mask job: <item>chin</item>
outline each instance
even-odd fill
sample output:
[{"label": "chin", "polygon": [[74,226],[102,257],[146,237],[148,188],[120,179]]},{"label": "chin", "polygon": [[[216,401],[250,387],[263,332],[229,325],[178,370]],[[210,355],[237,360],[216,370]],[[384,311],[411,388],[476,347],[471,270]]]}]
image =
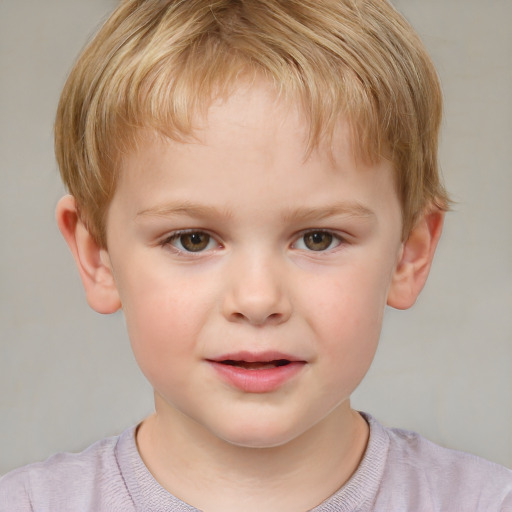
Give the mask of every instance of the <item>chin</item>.
[{"label": "chin", "polygon": [[218,437],[224,441],[234,446],[249,448],[256,448],[260,449],[269,448],[273,448],[285,445],[300,436],[301,432],[297,427],[293,428],[282,423],[278,424],[275,422],[262,424],[257,422],[248,423],[247,421],[236,425],[232,428],[228,429],[222,429],[222,432],[212,432]]}]

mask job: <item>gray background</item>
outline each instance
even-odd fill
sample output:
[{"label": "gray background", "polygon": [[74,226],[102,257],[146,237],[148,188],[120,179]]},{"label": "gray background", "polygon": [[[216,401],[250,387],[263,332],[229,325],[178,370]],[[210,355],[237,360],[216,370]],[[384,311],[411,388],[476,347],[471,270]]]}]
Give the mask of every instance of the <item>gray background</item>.
[{"label": "gray background", "polygon": [[[397,5],[419,31],[436,62],[442,80],[446,102],[441,159],[447,184],[458,204],[449,217],[429,282],[417,305],[408,312],[387,311],[381,345],[374,366],[354,398],[354,406],[371,412],[385,423],[416,430],[441,444],[475,453],[512,467],[512,99],[512,0],[396,0]],[[152,410],[152,392],[133,361],[121,315],[101,316],[88,309],[72,259],[54,223],[53,210],[63,190],[58,177],[52,149],[52,123],[60,90],[76,54],[114,4],[112,0],[0,0],[0,171],[2,179],[0,197],[0,473],[58,451],[82,449],[96,439],[119,432]]]}]

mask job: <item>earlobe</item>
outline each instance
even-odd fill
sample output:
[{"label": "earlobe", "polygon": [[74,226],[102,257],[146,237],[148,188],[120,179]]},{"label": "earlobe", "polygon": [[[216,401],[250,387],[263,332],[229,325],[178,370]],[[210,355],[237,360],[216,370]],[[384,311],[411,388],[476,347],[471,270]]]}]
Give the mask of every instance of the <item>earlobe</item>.
[{"label": "earlobe", "polygon": [[65,195],[59,202],[56,209],[57,224],[72,253],[79,271],[86,294],[88,304],[96,311],[104,314],[113,313],[121,308],[121,304],[111,267],[108,252],[96,242],[80,219],[75,199],[70,195]]},{"label": "earlobe", "polygon": [[414,304],[426,281],[430,270],[437,244],[441,235],[444,217],[444,212],[436,208],[427,210],[420,218],[412,230],[408,238],[403,244],[398,263],[394,272],[388,296],[387,305],[399,309],[408,309]]}]

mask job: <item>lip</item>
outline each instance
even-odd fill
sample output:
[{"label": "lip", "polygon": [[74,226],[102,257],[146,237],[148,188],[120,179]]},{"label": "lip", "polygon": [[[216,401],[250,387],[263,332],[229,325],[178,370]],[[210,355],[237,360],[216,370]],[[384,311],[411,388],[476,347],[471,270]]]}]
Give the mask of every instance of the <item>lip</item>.
[{"label": "lip", "polygon": [[261,353],[241,352],[223,355],[207,361],[210,365],[226,383],[246,393],[268,393],[276,390],[297,375],[306,366],[306,362],[290,355],[274,351]]}]

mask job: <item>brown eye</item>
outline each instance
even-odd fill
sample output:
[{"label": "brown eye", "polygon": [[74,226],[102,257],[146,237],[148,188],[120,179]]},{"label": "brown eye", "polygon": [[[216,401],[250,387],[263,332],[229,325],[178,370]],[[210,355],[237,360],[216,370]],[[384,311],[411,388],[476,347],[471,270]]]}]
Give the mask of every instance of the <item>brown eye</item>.
[{"label": "brown eye", "polygon": [[303,242],[307,249],[314,251],[323,251],[331,247],[333,242],[334,238],[332,234],[328,232],[317,231],[308,233],[303,236]]},{"label": "brown eye", "polygon": [[173,244],[179,248],[189,252],[199,252],[205,250],[210,244],[211,238],[208,234],[201,232],[192,232],[179,235],[176,239]]}]

